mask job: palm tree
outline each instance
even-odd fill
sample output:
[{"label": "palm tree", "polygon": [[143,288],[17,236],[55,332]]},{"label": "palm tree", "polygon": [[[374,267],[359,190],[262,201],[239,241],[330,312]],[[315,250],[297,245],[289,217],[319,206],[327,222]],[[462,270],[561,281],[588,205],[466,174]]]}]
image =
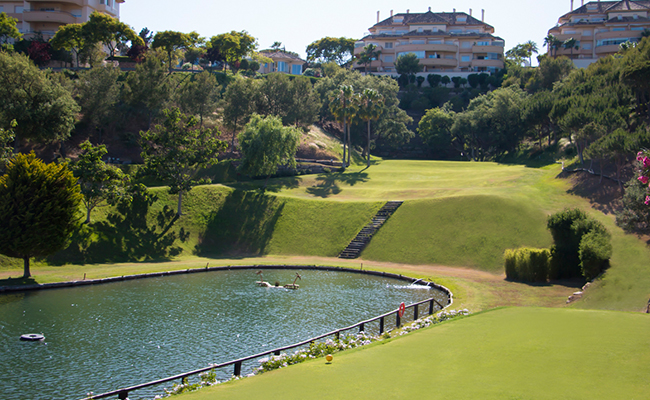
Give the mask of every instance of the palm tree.
[{"label": "palm tree", "polygon": [[570,49],[571,51],[571,59],[573,59],[573,50],[576,49],[576,50],[580,48],[579,47],[575,38],[574,39],[573,37],[568,39],[563,42],[563,47],[566,49]]},{"label": "palm tree", "polygon": [[377,45],[370,44],[364,47],[363,52],[359,54],[359,63],[364,65],[364,71],[367,75],[367,69],[368,65],[374,60],[378,60],[382,50],[377,50]]},{"label": "palm tree", "polygon": [[[353,103],[354,89],[352,86],[342,85],[330,95],[330,110],[337,120],[338,121],[343,123],[343,166],[349,166],[350,161],[349,136],[349,126],[354,115],[354,107]],[[346,162],[346,143],[348,147],[348,154],[347,165]]]},{"label": "palm tree", "polygon": [[537,44],[533,41],[529,40],[529,41],[523,44],[523,46],[527,53],[529,57],[529,66],[533,67],[532,66],[532,54],[538,54],[538,49]]},{"label": "palm tree", "polygon": [[[558,39],[554,36],[554,35],[550,34],[544,39],[544,45],[548,47],[551,54],[551,56],[553,56],[557,55],[557,50],[562,43],[562,41]],[[552,51],[555,50],[555,52]]]},{"label": "palm tree", "polygon": [[357,116],[361,119],[367,122],[367,127],[368,131],[366,152],[367,158],[367,166],[370,167],[370,149],[371,127],[371,120],[375,120],[379,118],[383,109],[384,101],[383,96],[373,89],[366,89],[355,98],[358,104],[358,111]]}]

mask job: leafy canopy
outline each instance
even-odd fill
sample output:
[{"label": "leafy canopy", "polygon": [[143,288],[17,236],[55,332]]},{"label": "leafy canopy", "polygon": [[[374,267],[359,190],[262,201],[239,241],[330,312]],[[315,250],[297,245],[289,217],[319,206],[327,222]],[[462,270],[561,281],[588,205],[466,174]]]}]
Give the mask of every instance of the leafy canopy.
[{"label": "leafy canopy", "polygon": [[296,163],[294,156],[300,139],[300,134],[295,127],[284,127],[280,118],[273,116],[264,117],[254,114],[242,133],[238,137],[242,154],[242,163],[240,167],[241,171],[250,176],[264,176],[268,177],[276,172],[279,165],[285,165],[289,167],[295,167]]},{"label": "leafy canopy", "polygon": [[0,246],[0,254],[24,260],[24,278],[30,277],[29,262],[30,257],[46,256],[66,247],[69,238],[78,225],[79,206],[82,198],[77,180],[65,164],[46,164],[37,158],[33,152],[29,154],[18,154],[8,165],[5,175],[0,176]]},{"label": "leafy canopy", "polygon": [[330,37],[326,37],[310,43],[306,50],[307,56],[307,60],[311,62],[320,62],[322,63],[333,62],[339,65],[342,65],[350,61],[354,52],[355,39],[353,39],[342,37],[338,38]]},{"label": "leafy canopy", "polygon": [[178,108],[163,111],[164,119],[163,123],[155,126],[147,132],[141,132],[142,158],[147,169],[170,187],[170,194],[178,194],[179,198],[177,216],[181,215],[182,194],[190,191],[193,186],[208,182],[196,178],[198,171],[217,163],[217,155],[226,149],[226,143],[216,138],[218,131],[200,128],[198,120],[194,117],[188,117],[182,114]]}]

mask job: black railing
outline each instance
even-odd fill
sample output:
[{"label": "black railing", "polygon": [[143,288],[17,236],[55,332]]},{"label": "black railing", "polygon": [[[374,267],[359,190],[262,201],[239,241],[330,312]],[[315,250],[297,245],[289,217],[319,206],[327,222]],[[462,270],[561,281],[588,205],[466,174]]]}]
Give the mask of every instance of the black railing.
[{"label": "black railing", "polygon": [[[107,398],[113,396],[118,396],[118,399],[124,400],[128,398],[129,393],[141,389],[173,381],[179,380],[182,382],[185,378],[213,370],[228,367],[233,367],[233,376],[241,376],[242,363],[270,355],[279,355],[284,351],[308,345],[318,340],[333,336],[338,340],[342,332],[348,331],[359,327],[359,332],[364,332],[366,325],[374,322],[379,321],[379,335],[383,334],[385,331],[387,317],[395,316],[395,328],[401,327],[402,321],[406,316],[406,310],[413,309],[413,321],[418,319],[421,305],[428,305],[428,315],[432,315],[436,311],[435,304],[441,310],[450,305],[452,300],[450,292],[447,290],[448,300],[448,304],[444,306],[434,298],[430,298],[426,300],[411,304],[405,307],[405,312],[401,316],[399,308],[376,317],[357,323],[353,325],[317,336],[301,342],[267,351],[250,356],[210,366],[150,382],[95,395],[92,395],[82,400],[90,400]],[[435,288],[440,289],[441,286],[435,284]]]}]

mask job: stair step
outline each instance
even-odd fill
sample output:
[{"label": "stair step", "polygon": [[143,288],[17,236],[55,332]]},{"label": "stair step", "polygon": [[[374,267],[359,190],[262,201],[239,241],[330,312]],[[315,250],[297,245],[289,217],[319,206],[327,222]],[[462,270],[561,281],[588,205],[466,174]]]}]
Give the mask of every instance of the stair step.
[{"label": "stair step", "polygon": [[363,227],[355,237],[339,255],[338,258],[349,259],[353,259],[358,257],[361,252],[371,240],[374,234],[386,221],[403,203],[403,201],[389,201],[382,206],[373,217],[370,223]]}]

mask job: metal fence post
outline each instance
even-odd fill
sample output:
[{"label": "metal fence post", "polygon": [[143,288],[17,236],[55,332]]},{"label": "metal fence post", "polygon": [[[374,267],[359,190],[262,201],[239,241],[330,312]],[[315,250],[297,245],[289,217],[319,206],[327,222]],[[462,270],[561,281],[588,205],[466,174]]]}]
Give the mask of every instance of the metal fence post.
[{"label": "metal fence post", "polygon": [[401,327],[401,319],[399,314],[399,310],[397,313],[396,311],[396,327],[399,328]]},{"label": "metal fence post", "polygon": [[432,298],[429,302],[429,315],[432,315],[433,313],[433,311],[434,303]]},{"label": "metal fence post", "polygon": [[128,392],[126,391],[122,391],[118,393],[118,399],[123,400],[127,400],[128,398]]},{"label": "metal fence post", "polygon": [[365,328],[365,324],[361,323],[363,324],[360,324],[359,329],[359,333],[364,332]]},{"label": "metal fence post", "polygon": [[380,335],[384,333],[384,319],[383,315],[380,319],[379,332]]},{"label": "metal fence post", "polygon": [[234,365],[234,376],[241,376],[241,372],[242,362],[240,361],[241,362],[236,362]]},{"label": "metal fence post", "polygon": [[417,303],[414,307],[414,321],[418,319],[419,309],[418,310],[418,306]]}]

